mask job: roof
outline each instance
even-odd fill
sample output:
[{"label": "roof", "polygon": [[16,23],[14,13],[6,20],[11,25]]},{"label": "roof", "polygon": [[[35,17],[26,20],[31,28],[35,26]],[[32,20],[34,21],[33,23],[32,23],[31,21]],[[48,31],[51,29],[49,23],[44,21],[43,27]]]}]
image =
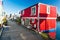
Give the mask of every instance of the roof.
[{"label": "roof", "polygon": [[[22,11],[26,9],[34,6],[38,4],[42,4],[50,6],[53,6],[51,5],[50,5],[42,3],[37,3],[33,5],[26,8],[20,11]],[[55,6],[54,6],[52,7],[57,7]]]}]

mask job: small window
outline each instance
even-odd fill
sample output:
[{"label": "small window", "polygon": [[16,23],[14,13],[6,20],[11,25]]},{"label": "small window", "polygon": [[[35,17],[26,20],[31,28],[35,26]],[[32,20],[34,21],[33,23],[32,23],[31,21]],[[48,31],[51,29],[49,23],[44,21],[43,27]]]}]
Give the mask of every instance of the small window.
[{"label": "small window", "polygon": [[47,14],[50,14],[50,6],[47,6]]},{"label": "small window", "polygon": [[24,11],[22,9],[21,14],[24,14]]},{"label": "small window", "polygon": [[36,15],[36,6],[35,6],[31,8],[31,15]]}]

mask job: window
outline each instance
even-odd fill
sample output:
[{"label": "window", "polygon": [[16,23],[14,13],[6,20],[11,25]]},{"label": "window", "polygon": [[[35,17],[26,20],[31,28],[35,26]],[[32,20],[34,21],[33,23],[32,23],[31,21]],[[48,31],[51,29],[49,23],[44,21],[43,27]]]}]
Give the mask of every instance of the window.
[{"label": "window", "polygon": [[21,14],[24,14],[24,11],[22,9]]},{"label": "window", "polygon": [[25,19],[25,25],[30,25],[30,19]]},{"label": "window", "polygon": [[50,6],[47,6],[47,14],[50,14]]},{"label": "window", "polygon": [[31,15],[36,15],[36,6],[33,6],[31,9]]},{"label": "window", "polygon": [[36,20],[32,19],[32,23],[34,23],[34,21]]}]

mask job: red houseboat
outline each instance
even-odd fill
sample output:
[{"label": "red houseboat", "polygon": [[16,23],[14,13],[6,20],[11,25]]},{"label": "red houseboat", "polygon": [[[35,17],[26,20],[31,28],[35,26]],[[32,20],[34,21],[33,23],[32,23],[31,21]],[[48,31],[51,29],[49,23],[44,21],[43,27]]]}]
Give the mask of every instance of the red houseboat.
[{"label": "red houseboat", "polygon": [[[54,6],[49,5],[41,3],[38,3],[25,9],[20,12],[21,13],[21,17],[22,25],[24,25],[28,28],[32,28],[39,32],[44,31],[48,31],[46,30],[50,31],[48,33],[51,38],[55,38],[56,34],[55,32],[56,26],[56,20],[57,16],[56,11],[56,7]],[[55,30],[53,31],[50,30]]]}]

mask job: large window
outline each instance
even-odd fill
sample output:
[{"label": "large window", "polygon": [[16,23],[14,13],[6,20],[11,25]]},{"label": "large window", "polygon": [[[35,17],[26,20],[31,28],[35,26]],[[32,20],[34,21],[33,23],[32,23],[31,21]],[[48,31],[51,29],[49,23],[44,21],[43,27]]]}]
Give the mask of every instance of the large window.
[{"label": "large window", "polygon": [[31,9],[31,15],[36,15],[36,6],[33,6]]}]

